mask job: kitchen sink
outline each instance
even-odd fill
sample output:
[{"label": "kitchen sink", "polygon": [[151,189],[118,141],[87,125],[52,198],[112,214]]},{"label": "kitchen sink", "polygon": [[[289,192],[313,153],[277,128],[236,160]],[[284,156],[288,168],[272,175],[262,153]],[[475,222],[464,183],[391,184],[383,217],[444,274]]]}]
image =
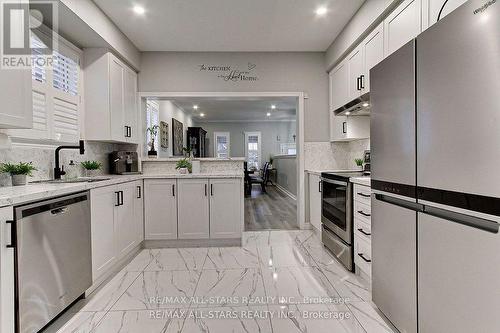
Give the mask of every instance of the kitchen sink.
[{"label": "kitchen sink", "polygon": [[104,181],[112,179],[110,178],[97,177],[93,178],[82,177],[80,178],[70,179],[66,180],[62,179],[52,180],[44,180],[29,182],[32,184],[58,184],[79,183],[90,183]]}]

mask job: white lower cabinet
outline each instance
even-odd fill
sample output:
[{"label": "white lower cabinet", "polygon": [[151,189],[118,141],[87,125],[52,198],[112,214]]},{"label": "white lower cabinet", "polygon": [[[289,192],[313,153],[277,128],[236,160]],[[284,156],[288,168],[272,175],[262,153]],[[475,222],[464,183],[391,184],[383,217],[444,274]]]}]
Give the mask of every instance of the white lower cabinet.
[{"label": "white lower cabinet", "polygon": [[319,231],[321,231],[321,188],[322,186],[320,176],[310,173],[309,176],[309,222]]},{"label": "white lower cabinet", "polygon": [[209,220],[209,184],[208,179],[178,179],[178,185],[179,189],[178,194],[178,239],[205,239],[209,238],[210,221]]},{"label": "white lower cabinet", "polygon": [[371,203],[370,199],[371,193],[371,187],[355,184],[353,193],[354,205],[354,251],[355,249],[354,258],[357,272],[362,271],[366,277],[371,278]]},{"label": "white lower cabinet", "polygon": [[[137,181],[94,189],[90,191],[91,205],[92,255],[93,281],[95,281],[112,269],[115,264],[137,246],[142,241],[141,232],[143,222],[142,213],[142,205],[138,201],[142,200],[142,181]],[[139,197],[139,188],[141,188],[141,194]]]},{"label": "white lower cabinet", "polygon": [[210,238],[240,238],[242,230],[242,217],[241,212],[243,192],[241,181],[237,181],[233,179],[210,179]]},{"label": "white lower cabinet", "polygon": [[13,220],[13,207],[0,208],[0,332],[14,332],[15,314],[15,303],[14,287],[15,283],[14,262],[14,249],[7,247],[12,240],[12,235],[10,234],[11,226],[12,225],[6,222]]},{"label": "white lower cabinet", "polygon": [[174,179],[147,179],[144,184],[145,194],[144,200],[145,210],[145,240],[160,240],[177,239],[177,199],[176,194],[177,190],[176,186],[177,181]]}]

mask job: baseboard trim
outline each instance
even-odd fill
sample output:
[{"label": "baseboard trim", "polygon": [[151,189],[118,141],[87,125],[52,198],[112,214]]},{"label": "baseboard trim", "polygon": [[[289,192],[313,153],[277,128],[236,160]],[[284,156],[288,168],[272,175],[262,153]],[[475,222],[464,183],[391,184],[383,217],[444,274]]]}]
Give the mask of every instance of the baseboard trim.
[{"label": "baseboard trim", "polygon": [[144,247],[148,249],[151,248],[176,248],[199,247],[214,247],[237,246],[242,246],[242,238],[237,238],[235,239],[197,239],[189,240],[185,239],[163,240],[148,240],[144,241]]},{"label": "baseboard trim", "polygon": [[280,185],[279,184],[275,184],[275,187],[283,193],[288,196],[292,199],[296,201],[297,199],[295,195],[290,192]]}]

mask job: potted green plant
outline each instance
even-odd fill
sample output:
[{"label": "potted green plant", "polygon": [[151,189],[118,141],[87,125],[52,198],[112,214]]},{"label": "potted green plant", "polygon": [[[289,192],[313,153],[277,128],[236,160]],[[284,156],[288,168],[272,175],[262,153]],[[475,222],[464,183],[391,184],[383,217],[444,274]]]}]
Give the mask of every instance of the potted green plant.
[{"label": "potted green plant", "polygon": [[176,164],[176,169],[180,171],[178,172],[181,174],[187,174],[189,171],[189,174],[192,170],[192,165],[187,158],[186,158],[179,160]]},{"label": "potted green plant", "polygon": [[192,148],[190,147],[185,147],[181,150],[183,150],[184,156],[188,158],[192,158],[193,157],[192,154]]},{"label": "potted green plant", "polygon": [[13,164],[8,162],[0,164],[0,172],[5,173],[9,173],[12,178],[12,186],[26,185],[27,181],[27,176],[31,176],[33,171],[38,170],[33,166],[32,162],[27,163],[23,162],[17,164]]},{"label": "potted green plant", "polygon": [[156,150],[155,149],[155,140],[158,133],[158,129],[159,127],[158,125],[154,125],[152,126],[151,126],[146,129],[147,133],[149,133],[150,137],[150,142],[148,143],[149,149],[148,153],[148,157],[155,158],[156,158],[158,154]]},{"label": "potted green plant", "polygon": [[87,177],[91,177],[97,174],[97,172],[101,169],[102,165],[100,162],[96,161],[84,161],[80,163],[85,170],[85,174]]},{"label": "potted green plant", "polygon": [[359,169],[362,170],[363,168],[363,166],[364,160],[360,158],[357,158],[354,160]]}]

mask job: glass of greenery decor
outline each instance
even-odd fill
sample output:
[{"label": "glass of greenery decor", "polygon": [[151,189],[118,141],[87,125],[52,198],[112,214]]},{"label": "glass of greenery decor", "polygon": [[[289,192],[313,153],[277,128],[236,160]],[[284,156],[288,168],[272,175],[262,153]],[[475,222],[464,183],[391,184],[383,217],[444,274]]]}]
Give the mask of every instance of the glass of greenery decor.
[{"label": "glass of greenery decor", "polygon": [[5,173],[9,173],[12,178],[12,186],[26,185],[27,181],[27,176],[31,176],[33,171],[38,170],[33,166],[32,162],[27,163],[23,162],[16,164],[10,163],[9,162],[0,164],[0,172]]},{"label": "glass of greenery decor", "polygon": [[180,171],[178,172],[181,174],[186,174],[191,172],[192,170],[192,165],[187,158],[186,158],[179,160],[176,165],[176,169]]},{"label": "glass of greenery decor", "polygon": [[98,174],[99,170],[101,170],[102,165],[100,162],[96,161],[84,161],[80,163],[85,170],[85,176],[88,177],[92,177]]}]

